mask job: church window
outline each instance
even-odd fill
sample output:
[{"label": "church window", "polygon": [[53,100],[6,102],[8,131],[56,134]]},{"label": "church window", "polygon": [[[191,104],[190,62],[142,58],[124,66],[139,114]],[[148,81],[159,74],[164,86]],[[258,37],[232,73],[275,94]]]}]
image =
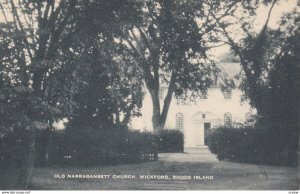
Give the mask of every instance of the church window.
[{"label": "church window", "polygon": [[180,131],[183,131],[184,129],[184,117],[182,113],[177,113],[176,116],[176,129]]},{"label": "church window", "polygon": [[232,122],[232,115],[231,114],[227,112],[227,113],[224,114],[224,125],[227,126],[231,126]]},{"label": "church window", "polygon": [[224,99],[231,99],[232,97],[232,91],[228,89],[224,91],[223,92]]}]

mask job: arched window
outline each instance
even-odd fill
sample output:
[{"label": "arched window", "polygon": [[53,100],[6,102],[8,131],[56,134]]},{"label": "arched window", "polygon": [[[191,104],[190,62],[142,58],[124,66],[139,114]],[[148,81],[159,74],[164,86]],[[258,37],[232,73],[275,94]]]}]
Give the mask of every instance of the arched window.
[{"label": "arched window", "polygon": [[176,116],[176,129],[180,131],[183,131],[184,129],[184,117],[182,113],[177,113]]},{"label": "arched window", "polygon": [[224,114],[224,125],[227,126],[231,126],[232,122],[232,115],[231,114],[227,112],[227,113]]},{"label": "arched window", "polygon": [[225,89],[223,92],[224,99],[231,99],[232,97],[232,91],[229,89]]}]

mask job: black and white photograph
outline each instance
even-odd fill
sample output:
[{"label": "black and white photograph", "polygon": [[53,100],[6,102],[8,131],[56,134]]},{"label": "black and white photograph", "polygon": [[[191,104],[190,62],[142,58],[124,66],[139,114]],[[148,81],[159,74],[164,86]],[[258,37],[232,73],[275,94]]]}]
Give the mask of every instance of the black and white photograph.
[{"label": "black and white photograph", "polygon": [[72,191],[176,190],[183,191],[283,191],[287,194],[299,194],[300,133],[300,0],[0,0],[0,190],[2,194],[28,193],[39,191],[55,192]]}]

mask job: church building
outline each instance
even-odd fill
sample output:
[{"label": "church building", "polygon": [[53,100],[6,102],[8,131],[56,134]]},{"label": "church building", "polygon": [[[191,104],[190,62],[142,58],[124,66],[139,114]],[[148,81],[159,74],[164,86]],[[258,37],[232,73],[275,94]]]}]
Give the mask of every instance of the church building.
[{"label": "church building", "polygon": [[[172,130],[178,130],[184,133],[184,148],[194,148],[207,145],[208,141],[206,137],[211,131],[215,127],[224,125],[229,126],[239,123],[246,123],[250,120],[250,116],[256,113],[255,108],[253,110],[247,101],[242,101],[242,92],[239,88],[240,81],[238,80],[236,75],[240,74],[241,70],[239,63],[223,63],[218,65],[222,74],[233,80],[236,87],[230,90],[222,91],[218,84],[215,86],[208,89],[207,94],[197,98],[195,101],[183,100],[174,96],[171,102],[165,126],[165,129]],[[152,122],[152,103],[150,95],[146,90],[141,111],[142,116],[137,118],[133,118],[131,124],[133,129],[138,129],[144,131],[153,131]],[[161,87],[159,91],[159,97],[162,105],[168,88]]]}]

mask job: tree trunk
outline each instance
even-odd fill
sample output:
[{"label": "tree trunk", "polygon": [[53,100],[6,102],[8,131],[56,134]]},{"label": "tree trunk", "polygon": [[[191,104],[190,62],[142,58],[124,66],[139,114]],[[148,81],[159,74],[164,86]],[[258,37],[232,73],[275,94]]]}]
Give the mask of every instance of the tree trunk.
[{"label": "tree trunk", "polygon": [[36,133],[35,129],[31,129],[33,130],[28,131],[28,136],[26,136],[24,141],[23,157],[22,159],[20,169],[21,167],[21,171],[19,175],[18,182],[18,189],[28,189],[30,185],[31,181],[33,168],[34,162],[36,134]]},{"label": "tree trunk", "polygon": [[148,89],[150,93],[152,101],[153,109],[152,121],[154,133],[157,134],[162,133],[160,132],[164,129],[168,113],[174,90],[175,86],[175,75],[173,72],[170,80],[168,89],[166,97],[165,96],[162,112],[160,109],[160,103],[158,93],[159,88],[159,84],[157,84],[157,88],[153,89]]},{"label": "tree trunk", "polygon": [[172,74],[168,89],[168,92],[164,100],[164,103],[162,112],[160,118],[160,123],[164,129],[165,123],[167,118],[170,105],[170,103],[171,103],[174,90],[175,86],[175,74]]},{"label": "tree trunk", "polygon": [[46,143],[44,157],[45,157],[44,160],[44,165],[47,166],[49,165],[49,159],[50,149],[52,144],[53,136],[53,130],[54,129],[51,128],[47,129],[46,134],[46,141],[47,141]]},{"label": "tree trunk", "polygon": [[163,129],[160,125],[160,104],[158,94],[158,89],[149,89],[150,94],[151,96],[153,108],[152,113],[152,117],[153,131],[156,135],[157,134]]}]

